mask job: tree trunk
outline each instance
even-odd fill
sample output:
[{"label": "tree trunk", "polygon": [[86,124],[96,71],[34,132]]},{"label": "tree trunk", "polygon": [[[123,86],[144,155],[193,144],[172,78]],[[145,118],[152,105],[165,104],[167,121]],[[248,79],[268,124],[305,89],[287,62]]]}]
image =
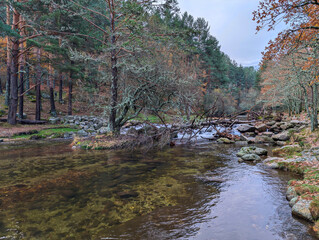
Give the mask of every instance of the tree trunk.
[{"label": "tree trunk", "polygon": [[19,89],[19,94],[20,92],[19,99],[19,118],[22,119],[23,119],[24,105],[24,95],[23,97],[24,89],[24,66],[20,63],[21,64],[20,67],[20,77],[19,86],[20,84]]},{"label": "tree trunk", "polygon": [[41,121],[41,74],[42,76],[41,67],[41,49],[37,49],[37,66],[36,83],[36,109],[35,120],[39,121],[40,119]]},{"label": "tree trunk", "polygon": [[315,131],[318,127],[318,116],[317,118],[318,112],[318,107],[317,109],[318,103],[318,90],[316,82],[312,87],[312,108],[311,125],[311,131]]},{"label": "tree trunk", "polygon": [[[28,60],[28,55],[26,55],[26,61],[25,61],[27,64],[25,66],[25,86],[26,90],[29,90],[30,88],[30,68],[28,64]],[[29,95],[29,92],[26,94]]]},{"label": "tree trunk", "polygon": [[[118,96],[118,73],[117,62],[116,49],[113,49],[111,53],[111,58],[112,76],[111,95],[111,102],[110,107],[111,105],[109,120],[109,127],[112,132],[112,133],[117,134],[120,130],[120,126],[117,126],[116,121],[117,112]],[[112,37],[112,45],[115,46],[116,42],[116,38],[114,34]]]},{"label": "tree trunk", "polygon": [[1,81],[1,77],[0,80],[0,95],[4,94],[3,93],[3,90]]},{"label": "tree trunk", "polygon": [[[72,99],[73,95],[72,97],[73,91],[73,84],[72,79],[73,81],[72,77],[73,79],[73,70],[70,71],[69,83],[69,87],[68,102],[68,115],[72,115],[73,114],[72,107]],[[71,61],[71,65],[75,64],[73,63],[75,62]]]},{"label": "tree trunk", "polygon": [[59,103],[62,104],[63,102],[63,76],[61,72],[59,75]]},{"label": "tree trunk", "polygon": [[[13,42],[12,51],[11,71],[10,84],[10,97],[8,117],[8,123],[12,125],[14,125],[17,123],[16,118],[17,109],[18,105],[18,68],[19,60],[18,62],[19,48],[19,40],[18,38],[14,38]],[[20,16],[18,12],[14,9],[13,21],[13,25],[15,30],[18,30],[18,24]]]},{"label": "tree trunk", "polygon": [[[25,58],[25,54],[21,54],[19,58],[19,69],[20,67],[19,75],[19,80],[20,78],[19,85],[19,94],[20,92],[19,99],[19,118],[22,119],[23,119],[24,107],[24,94],[23,96],[24,90],[24,74]],[[20,14],[19,23],[20,34],[23,38],[24,34],[25,36],[23,27],[24,23],[24,20],[22,16]],[[21,43],[20,45],[20,49],[18,49],[22,52],[24,49],[24,43]]]},{"label": "tree trunk", "polygon": [[[54,89],[54,79],[52,67],[50,62],[49,67],[49,81],[50,97],[50,112],[51,116],[55,116],[57,115],[55,106]],[[50,55],[50,60],[51,58],[51,53]]]},{"label": "tree trunk", "polygon": [[[11,48],[10,39],[7,35],[6,39],[7,53],[7,75],[6,86],[5,103],[6,106],[9,106],[10,96],[10,90],[11,72],[10,66],[11,64]],[[11,25],[10,16],[10,7],[11,6],[7,5],[6,14],[6,23],[9,27]]]}]

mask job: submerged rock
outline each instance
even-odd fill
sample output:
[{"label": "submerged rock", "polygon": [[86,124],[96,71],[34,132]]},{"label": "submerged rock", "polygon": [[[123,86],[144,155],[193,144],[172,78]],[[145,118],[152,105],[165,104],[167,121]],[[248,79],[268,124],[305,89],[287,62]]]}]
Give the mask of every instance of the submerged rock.
[{"label": "submerged rock", "polygon": [[204,183],[221,183],[226,181],[226,180],[221,178],[208,176],[197,176],[196,179]]},{"label": "submerged rock", "polygon": [[311,201],[309,200],[300,199],[292,208],[292,213],[297,216],[312,222],[314,222],[314,220],[311,213],[309,208],[310,208]]},{"label": "submerged rock", "polygon": [[116,194],[121,198],[128,198],[137,197],[139,194],[137,192],[133,191],[122,191],[124,192],[120,192]]}]

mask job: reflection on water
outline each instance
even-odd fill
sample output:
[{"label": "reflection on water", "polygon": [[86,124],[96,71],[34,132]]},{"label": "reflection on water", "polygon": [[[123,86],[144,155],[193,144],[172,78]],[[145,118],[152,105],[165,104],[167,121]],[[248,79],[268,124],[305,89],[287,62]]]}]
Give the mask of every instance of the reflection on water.
[{"label": "reflection on water", "polygon": [[[308,225],[292,217],[290,209],[284,195],[287,182],[292,176],[266,169],[261,165],[238,164],[235,154],[239,147],[219,145],[209,143],[198,146],[180,146],[159,151],[146,152],[116,151],[72,151],[67,143],[40,144],[9,148],[0,147],[0,239],[219,239],[223,240],[234,239],[314,239],[308,229]],[[204,183],[197,177],[208,175],[226,179],[223,183]]]}]

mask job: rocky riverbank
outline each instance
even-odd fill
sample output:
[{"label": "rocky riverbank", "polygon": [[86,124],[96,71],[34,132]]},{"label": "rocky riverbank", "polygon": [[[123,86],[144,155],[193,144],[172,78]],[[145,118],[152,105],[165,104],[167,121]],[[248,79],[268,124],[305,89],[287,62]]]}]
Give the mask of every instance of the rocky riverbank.
[{"label": "rocky riverbank", "polygon": [[319,237],[319,147],[316,147],[308,149],[304,149],[298,145],[287,145],[272,150],[272,157],[266,157],[268,153],[266,149],[255,147],[243,147],[237,154],[240,162],[247,161],[262,161],[263,164],[272,169],[276,169],[293,172],[299,174],[303,180],[291,180],[287,188],[286,196],[290,206],[292,209],[292,214],[306,220],[314,223],[313,229]]}]

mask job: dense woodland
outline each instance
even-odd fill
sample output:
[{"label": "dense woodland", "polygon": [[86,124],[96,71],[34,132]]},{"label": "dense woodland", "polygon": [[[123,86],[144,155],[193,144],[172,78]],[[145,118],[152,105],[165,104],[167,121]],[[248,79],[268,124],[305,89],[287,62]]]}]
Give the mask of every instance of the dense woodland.
[{"label": "dense woodland", "polygon": [[[207,114],[222,115],[249,109],[254,106],[259,89],[256,70],[252,67],[244,67],[238,64],[221,51],[218,40],[210,34],[209,24],[202,18],[196,19],[188,13],[181,13],[176,0],[157,1],[87,0],[49,0],[32,0],[26,1],[13,0],[0,2],[1,85],[0,92],[5,95],[5,103],[8,107],[7,114],[9,124],[17,124],[17,119],[23,118],[24,103],[32,98],[34,102],[35,120],[41,120],[41,111],[50,112],[53,117],[57,114],[56,108],[57,104],[67,104],[67,114],[72,115],[74,108],[72,104],[76,102],[89,114],[93,112],[103,114],[109,119],[109,127],[114,132],[118,131],[123,124],[142,113],[158,115],[165,114],[173,114],[189,118],[194,114],[206,112]],[[44,109],[40,103],[44,95],[50,97],[50,109]]]}]

